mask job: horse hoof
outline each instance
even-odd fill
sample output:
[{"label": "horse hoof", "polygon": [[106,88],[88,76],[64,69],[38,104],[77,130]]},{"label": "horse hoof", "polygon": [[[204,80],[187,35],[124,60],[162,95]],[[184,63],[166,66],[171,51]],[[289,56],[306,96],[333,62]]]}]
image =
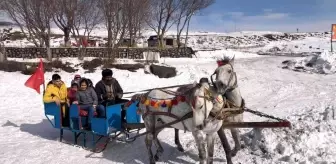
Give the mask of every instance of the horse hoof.
[{"label": "horse hoof", "polygon": [[235,157],[240,149],[236,148],[234,148],[231,152],[231,157]]},{"label": "horse hoof", "polygon": [[237,155],[237,151],[233,151],[231,154],[231,157],[235,157]]},{"label": "horse hoof", "polygon": [[177,149],[181,152],[184,152],[184,148],[183,147],[179,147],[178,145]]},{"label": "horse hoof", "polygon": [[200,163],[198,164],[206,164],[208,162],[205,160],[200,160]]},{"label": "horse hoof", "polygon": [[[159,156],[157,155],[154,156],[155,161],[159,161]],[[154,163],[155,163],[155,162],[154,161]]]}]

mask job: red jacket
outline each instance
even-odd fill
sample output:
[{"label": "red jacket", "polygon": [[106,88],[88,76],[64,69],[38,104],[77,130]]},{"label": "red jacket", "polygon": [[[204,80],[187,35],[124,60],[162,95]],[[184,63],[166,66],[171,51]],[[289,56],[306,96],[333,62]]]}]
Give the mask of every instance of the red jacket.
[{"label": "red jacket", "polygon": [[70,102],[71,105],[74,101],[78,101],[76,99],[76,93],[77,91],[71,88],[68,88],[68,98]]}]

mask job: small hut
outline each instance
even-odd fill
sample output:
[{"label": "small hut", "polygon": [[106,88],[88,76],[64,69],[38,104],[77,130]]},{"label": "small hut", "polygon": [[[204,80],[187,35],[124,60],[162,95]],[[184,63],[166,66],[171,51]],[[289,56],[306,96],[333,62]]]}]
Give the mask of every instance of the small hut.
[{"label": "small hut", "polygon": [[[163,38],[163,43],[165,47],[177,47],[177,40],[175,38],[171,37],[167,37]],[[147,41],[148,41],[148,47],[158,47],[159,43],[159,37],[156,35],[153,35],[152,37],[151,35]]]}]

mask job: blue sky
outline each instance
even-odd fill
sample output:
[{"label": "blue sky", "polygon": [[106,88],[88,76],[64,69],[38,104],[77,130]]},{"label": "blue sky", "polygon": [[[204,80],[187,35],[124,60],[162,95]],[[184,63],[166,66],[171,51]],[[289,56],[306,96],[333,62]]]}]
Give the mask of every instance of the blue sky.
[{"label": "blue sky", "polygon": [[295,32],[298,27],[301,32],[322,31],[330,30],[332,23],[336,23],[336,0],[216,0],[216,2],[192,18],[191,25],[191,30],[196,30],[218,32],[249,31],[256,30],[267,31]]},{"label": "blue sky", "polygon": [[[332,22],[336,24],[336,0],[216,0],[216,2],[193,17],[189,27],[193,31],[226,32],[241,31],[270,31],[291,32],[295,32],[297,28],[302,32],[325,31],[330,30]],[[0,20],[6,19],[2,14]]]}]

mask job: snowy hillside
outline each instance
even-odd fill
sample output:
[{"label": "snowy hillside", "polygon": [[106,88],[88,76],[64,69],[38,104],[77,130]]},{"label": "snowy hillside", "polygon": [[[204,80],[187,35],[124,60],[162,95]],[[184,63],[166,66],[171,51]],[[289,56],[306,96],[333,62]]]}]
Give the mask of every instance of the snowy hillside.
[{"label": "snowy hillside", "polygon": [[[237,51],[251,52],[261,54],[271,55],[276,54],[292,54],[316,52],[320,53],[326,50],[330,50],[330,32],[295,33],[286,33],[266,31],[242,31],[244,32],[222,33],[200,32],[189,32],[188,41],[187,45],[191,47],[195,50],[209,50],[230,49],[234,49]],[[97,40],[101,43],[106,43],[107,32],[103,27],[95,29],[92,33],[92,38]],[[147,47],[147,39],[156,33],[151,30],[147,30],[143,32],[141,37],[136,40],[138,47]],[[4,42],[6,46],[17,47],[33,46],[33,44],[28,42],[26,39],[20,39],[18,40],[8,40]],[[63,43],[63,36],[53,36],[51,40],[51,47],[60,47]],[[176,38],[176,31],[168,31],[166,36]],[[52,34],[63,34],[60,30],[56,28],[52,29]],[[186,34],[182,33],[182,41],[184,44]],[[20,31],[15,27],[13,31]],[[75,41],[73,38],[72,40],[73,44]],[[303,55],[309,55],[308,53]]]}]

